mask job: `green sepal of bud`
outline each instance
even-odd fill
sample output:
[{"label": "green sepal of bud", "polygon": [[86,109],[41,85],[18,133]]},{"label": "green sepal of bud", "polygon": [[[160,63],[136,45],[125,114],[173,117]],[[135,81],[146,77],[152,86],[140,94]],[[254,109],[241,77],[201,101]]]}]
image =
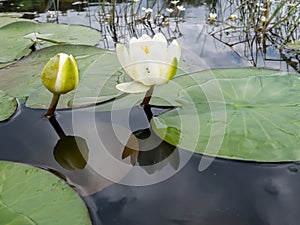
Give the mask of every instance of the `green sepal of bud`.
[{"label": "green sepal of bud", "polygon": [[79,73],[77,63],[75,59],[72,55],[68,55],[64,53],[59,53],[49,60],[45,66],[42,72],[41,78],[44,85],[48,90],[54,94],[64,94],[70,91],[75,89],[78,85],[79,79]]}]

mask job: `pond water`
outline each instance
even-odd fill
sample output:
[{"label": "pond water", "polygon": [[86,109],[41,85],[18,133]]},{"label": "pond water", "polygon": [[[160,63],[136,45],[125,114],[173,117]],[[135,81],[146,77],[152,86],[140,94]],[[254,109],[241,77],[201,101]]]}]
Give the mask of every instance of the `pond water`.
[{"label": "pond water", "polygon": [[[124,146],[118,140],[112,129],[111,120],[111,113],[107,112],[93,114],[84,110],[73,111],[73,116],[70,111],[61,111],[56,115],[58,123],[66,135],[74,135],[74,118],[81,118],[79,123],[82,130],[79,137],[85,140],[88,144],[89,156],[68,147],[63,148],[58,147],[59,135],[48,119],[44,117],[44,110],[33,110],[24,107],[10,122],[0,124],[0,135],[2,143],[0,158],[4,160],[23,162],[44,168],[63,178],[81,194],[89,209],[94,224],[137,224],[166,224],[203,224],[207,225],[224,224],[262,225],[267,224],[298,224],[300,217],[297,209],[300,205],[298,196],[300,185],[299,163],[255,163],[220,159],[216,158],[206,170],[202,171],[198,170],[200,160],[203,160],[203,156],[179,149],[162,142],[146,154],[140,154],[134,167],[127,171],[111,168],[115,176],[109,180],[110,174],[102,170],[104,149],[100,147],[94,147],[93,140],[100,138],[108,150],[114,147],[116,151],[113,157],[117,160],[122,161],[121,156],[124,151]],[[147,120],[142,109],[136,108],[131,111],[134,122],[130,129],[135,131],[147,128]],[[117,112],[117,116],[121,118],[119,124],[124,127],[121,117],[128,112],[124,110]],[[94,118],[97,135],[91,127],[91,117]],[[116,184],[113,179],[120,179]],[[129,128],[124,136],[130,133]],[[88,159],[88,166],[84,163]],[[187,157],[188,163],[184,162]],[[142,117],[140,121],[135,120]]]},{"label": "pond water", "polygon": [[[147,113],[139,107],[111,112],[95,112],[93,107],[72,110],[60,110],[56,115],[56,120],[44,118],[45,110],[32,110],[20,104],[20,109],[14,117],[6,122],[0,123],[0,136],[2,145],[0,153],[0,159],[27,163],[46,169],[63,178],[81,195],[88,207],[94,225],[146,225],[150,224],[177,225],[249,225],[298,225],[300,220],[298,209],[300,205],[300,182],[299,163],[261,163],[215,158],[206,170],[199,172],[199,162],[210,158],[175,147],[159,139],[152,131],[147,118],[151,114],[156,115],[168,109],[153,107],[147,109]],[[248,40],[234,32],[227,33],[219,30],[226,25],[218,21],[212,22],[207,20],[210,12],[216,12],[219,17],[228,17],[234,10],[230,9],[229,1],[182,1],[185,9],[181,14],[169,21],[169,26],[154,26],[153,31],[161,30],[171,39],[176,38],[195,61],[200,58],[211,68],[238,67],[264,67],[299,73],[299,54],[283,49],[279,49],[275,42],[262,49],[260,44],[253,45],[250,50],[247,46]],[[125,42],[134,34],[128,30],[117,26],[115,37],[109,29],[109,21],[100,22],[101,15],[97,17],[101,11],[98,3],[90,2],[89,6],[72,4],[67,2],[59,4],[62,10],[58,14],[58,22],[63,23],[80,24],[99,29],[103,38],[99,43],[99,47],[114,49],[116,37],[118,41]],[[49,20],[49,13],[42,11],[52,6],[45,1],[40,9],[41,1],[14,1],[19,6],[12,9],[5,4],[12,1],[3,1],[1,11],[17,11],[30,2],[33,6],[28,7],[25,11],[38,11],[36,20],[43,22]],[[160,9],[164,1],[142,1],[141,6]],[[152,33],[148,25],[135,24],[136,32]],[[116,11],[124,9],[124,3],[118,3]],[[74,146],[75,142],[81,146],[81,152]],[[232,42],[238,40],[239,44],[233,45]]]}]

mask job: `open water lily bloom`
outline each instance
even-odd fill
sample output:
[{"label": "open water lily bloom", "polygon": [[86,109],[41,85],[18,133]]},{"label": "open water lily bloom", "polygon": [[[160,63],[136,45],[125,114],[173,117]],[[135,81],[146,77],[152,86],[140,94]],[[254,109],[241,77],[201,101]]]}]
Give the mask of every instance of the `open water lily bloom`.
[{"label": "open water lily bloom", "polygon": [[174,77],[177,71],[178,64],[181,54],[181,48],[178,42],[174,39],[169,46],[163,34],[158,33],[152,38],[145,34],[138,38],[131,38],[128,48],[122,44],[117,44],[116,49],[117,55],[121,65],[125,71],[133,80],[132,82],[121,83],[116,85],[116,88],[124,92],[131,93],[138,93],[145,92],[150,89],[154,85],[159,85],[164,84]]}]

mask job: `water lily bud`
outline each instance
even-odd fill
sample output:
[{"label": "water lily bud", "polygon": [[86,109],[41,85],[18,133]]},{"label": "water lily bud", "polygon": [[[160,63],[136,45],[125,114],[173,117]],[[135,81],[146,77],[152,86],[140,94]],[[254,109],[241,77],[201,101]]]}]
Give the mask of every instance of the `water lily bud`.
[{"label": "water lily bud", "polygon": [[59,53],[49,60],[45,66],[42,72],[42,81],[46,88],[54,94],[64,94],[70,91],[75,89],[78,85],[79,77],[78,67],[75,59],[72,55],[68,55],[64,53]]}]

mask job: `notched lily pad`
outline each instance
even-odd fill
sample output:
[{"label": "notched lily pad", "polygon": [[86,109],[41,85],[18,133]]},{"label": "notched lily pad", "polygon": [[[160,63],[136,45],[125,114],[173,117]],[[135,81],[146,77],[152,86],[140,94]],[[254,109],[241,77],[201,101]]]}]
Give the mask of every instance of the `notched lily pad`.
[{"label": "notched lily pad", "polygon": [[58,44],[76,44],[95,45],[99,42],[100,38],[99,32],[93,29],[87,27],[76,25],[55,24],[51,23],[39,23],[32,21],[19,21],[12,23],[10,23],[0,28],[1,43],[0,62],[4,63],[16,60],[31,53],[32,49],[39,49]]},{"label": "notched lily pad", "polygon": [[66,183],[47,171],[31,166],[14,162],[0,161],[0,193],[1,197],[0,202],[0,216],[2,224],[12,224],[33,225],[37,224],[42,225],[63,225],[67,224],[80,225],[91,225],[91,223],[87,209],[81,198],[76,193],[73,189],[69,187]]},{"label": "notched lily pad", "polygon": [[0,122],[8,119],[14,114],[17,109],[17,104],[18,106],[16,99],[12,97],[7,95],[7,94],[0,90]]},{"label": "notched lily pad", "polygon": [[[225,158],[266,162],[296,161],[300,160],[300,149],[299,145],[300,137],[300,79],[298,74],[285,74],[271,70],[245,69],[217,69],[212,71],[216,78],[203,83],[185,88],[180,91],[178,101],[183,105],[178,109],[166,112],[154,118],[151,122],[155,132],[166,141],[172,144],[177,144],[181,147],[199,153]],[[202,80],[207,70],[191,75],[194,80]]]}]

